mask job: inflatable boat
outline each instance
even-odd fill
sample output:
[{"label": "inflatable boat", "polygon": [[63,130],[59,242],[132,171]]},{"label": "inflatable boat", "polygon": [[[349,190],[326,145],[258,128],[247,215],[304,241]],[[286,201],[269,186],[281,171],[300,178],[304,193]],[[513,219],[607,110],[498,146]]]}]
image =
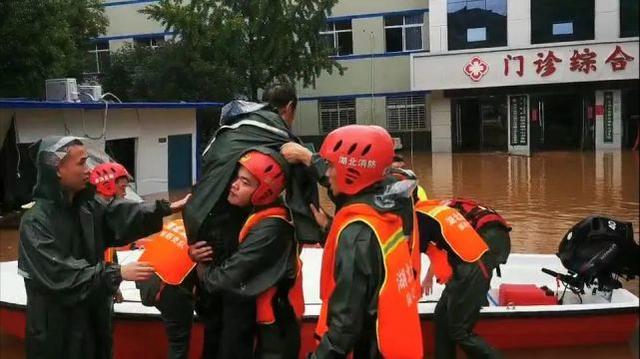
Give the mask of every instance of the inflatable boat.
[{"label": "inflatable boat", "polygon": [[[476,332],[494,346],[500,349],[627,343],[638,326],[639,298],[625,289],[616,289],[608,293],[588,291],[581,295],[565,290],[561,282],[542,272],[542,268],[559,272],[565,271],[560,261],[555,255],[526,254],[512,254],[506,264],[501,267],[502,277],[493,277],[487,299],[489,304],[481,310]],[[166,358],[168,344],[163,324],[157,309],[141,305],[139,292],[133,282],[123,282],[121,289],[126,302],[115,305],[114,326],[114,358]],[[24,338],[26,297],[23,280],[18,274],[16,261],[0,263],[0,330],[5,334]],[[301,357],[313,350],[316,344],[313,334],[320,309],[319,288],[320,267],[322,252],[321,248],[306,248],[302,251],[305,305],[305,312],[302,324],[302,344]],[[436,303],[444,287],[434,283],[433,293],[420,299],[419,309],[422,321],[423,339],[426,354],[432,352],[434,332],[433,315]],[[198,358],[203,339],[203,329],[196,317],[192,335],[190,358]],[[546,287],[548,300],[542,300],[547,304],[525,305],[528,290]],[[503,290],[515,288],[524,289],[524,299],[505,302]],[[120,262],[125,263],[136,260],[142,251],[124,251],[118,253]],[[423,274],[429,264],[426,255],[423,259]],[[557,304],[557,299],[564,293],[562,304]]]}]

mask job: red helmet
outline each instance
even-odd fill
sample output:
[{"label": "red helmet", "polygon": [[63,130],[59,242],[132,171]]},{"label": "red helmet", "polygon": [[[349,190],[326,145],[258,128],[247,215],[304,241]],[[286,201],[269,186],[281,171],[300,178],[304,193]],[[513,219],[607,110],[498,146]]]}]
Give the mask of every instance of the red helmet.
[{"label": "red helmet", "polygon": [[320,150],[320,156],[332,164],[336,168],[337,182],[337,192],[349,195],[355,194],[384,178],[386,169],[393,163],[394,149],[394,141],[386,130],[379,126],[349,125],[337,129],[328,134],[323,143]]},{"label": "red helmet", "polygon": [[107,162],[94,167],[90,175],[90,183],[96,187],[97,192],[107,197],[115,196],[116,192],[116,180],[122,177],[131,177],[125,167],[118,163],[112,162]]},{"label": "red helmet", "polygon": [[252,204],[255,206],[267,205],[275,201],[285,188],[286,182],[285,174],[280,165],[273,157],[258,151],[249,151],[239,160],[239,164],[246,168],[259,182],[259,184],[251,199]]}]

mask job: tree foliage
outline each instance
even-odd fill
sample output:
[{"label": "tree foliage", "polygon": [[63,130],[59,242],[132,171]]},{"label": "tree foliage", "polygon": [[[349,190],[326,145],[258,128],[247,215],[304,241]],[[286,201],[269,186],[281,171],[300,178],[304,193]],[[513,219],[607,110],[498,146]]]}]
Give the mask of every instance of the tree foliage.
[{"label": "tree foliage", "polygon": [[91,44],[90,39],[104,33],[108,23],[100,0],[1,0],[0,8],[0,97],[44,97],[45,79],[61,77],[80,77],[87,61],[87,49]]},{"label": "tree foliage", "polygon": [[151,5],[141,11],[176,33],[185,51],[192,52],[201,61],[229,73],[237,81],[232,84],[233,91],[244,93],[255,100],[259,89],[263,88],[275,78],[285,78],[292,82],[299,81],[305,86],[315,85],[316,78],[324,71],[331,73],[336,70],[342,73],[344,69],[330,57],[331,49],[321,40],[319,33],[325,26],[327,15],[338,0],[189,0],[161,0],[156,4]]},{"label": "tree foliage", "polygon": [[138,45],[128,44],[111,54],[111,66],[104,72],[101,82],[105,90],[115,93],[122,101],[141,101],[145,100],[164,101],[186,100],[191,101],[203,100],[224,101],[234,96],[235,85],[238,81],[233,74],[217,64],[204,61],[197,52],[189,51],[181,41],[169,41],[162,46],[154,49]]}]

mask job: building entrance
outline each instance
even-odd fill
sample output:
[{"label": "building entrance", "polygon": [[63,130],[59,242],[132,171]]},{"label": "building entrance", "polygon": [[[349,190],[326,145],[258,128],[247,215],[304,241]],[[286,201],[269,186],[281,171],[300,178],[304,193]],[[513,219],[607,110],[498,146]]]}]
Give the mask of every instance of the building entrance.
[{"label": "building entrance", "polygon": [[452,101],[453,105],[453,117],[454,119],[452,128],[453,150],[458,152],[473,151],[507,151],[507,140],[508,136],[507,119],[507,101],[506,96],[492,96],[488,97],[455,99]]},{"label": "building entrance", "polygon": [[594,97],[580,94],[548,94],[543,95],[531,96],[531,147],[533,151],[550,150],[565,150],[576,149],[589,150],[594,148]]}]

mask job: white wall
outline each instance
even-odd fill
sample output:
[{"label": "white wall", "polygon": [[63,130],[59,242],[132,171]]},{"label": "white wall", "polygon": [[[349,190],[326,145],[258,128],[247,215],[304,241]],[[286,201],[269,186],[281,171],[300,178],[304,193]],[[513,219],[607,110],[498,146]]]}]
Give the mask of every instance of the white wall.
[{"label": "white wall", "polygon": [[105,14],[109,20],[109,25],[107,28],[106,36],[113,36],[137,34],[153,33],[164,32],[164,27],[159,23],[153,20],[148,19],[146,15],[139,13],[139,10],[143,9],[149,5],[153,5],[153,3],[141,3],[139,4],[133,4],[105,7]]},{"label": "white wall", "polygon": [[[192,179],[195,179],[196,164],[195,160],[196,148],[196,127],[195,110],[191,109],[115,109],[108,111],[106,140],[129,138],[137,138],[136,155],[136,183],[139,194],[143,195],[168,191],[168,140],[160,144],[159,139],[171,135],[192,134],[192,156],[188,160],[192,161]],[[18,137],[20,143],[30,143],[48,135],[72,135],[84,137],[101,137],[104,111],[100,110],[81,110],[77,109],[55,110],[30,110],[20,109],[16,111]]]},{"label": "white wall", "polygon": [[363,14],[388,12],[410,10],[428,8],[433,1],[425,0],[341,0],[332,8],[331,16],[341,16]]}]

